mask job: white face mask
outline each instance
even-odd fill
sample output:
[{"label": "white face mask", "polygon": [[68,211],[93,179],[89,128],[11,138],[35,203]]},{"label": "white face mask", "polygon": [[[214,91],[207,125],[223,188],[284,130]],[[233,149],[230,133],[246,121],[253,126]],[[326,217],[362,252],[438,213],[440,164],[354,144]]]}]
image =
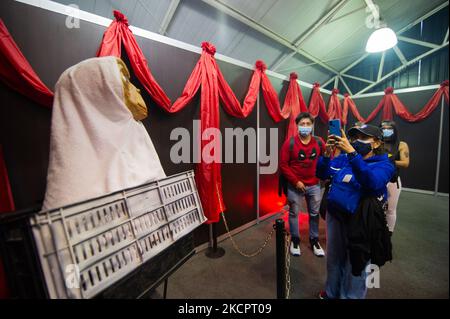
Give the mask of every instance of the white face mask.
[{"label": "white face mask", "polygon": [[301,136],[308,136],[312,131],[312,127],[310,126],[298,126],[298,129]]}]

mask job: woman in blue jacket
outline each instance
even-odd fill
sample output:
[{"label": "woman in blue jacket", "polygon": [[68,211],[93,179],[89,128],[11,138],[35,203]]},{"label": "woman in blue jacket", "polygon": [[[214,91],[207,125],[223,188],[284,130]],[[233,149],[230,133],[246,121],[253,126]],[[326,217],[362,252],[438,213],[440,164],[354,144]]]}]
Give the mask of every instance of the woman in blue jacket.
[{"label": "woman in blue jacket", "polygon": [[[356,211],[361,198],[374,197],[384,204],[388,195],[386,186],[394,172],[394,168],[386,153],[384,155],[382,149],[382,130],[375,126],[365,124],[359,127],[352,127],[348,132],[350,142],[342,129],[342,137],[330,135],[327,141],[325,154],[319,160],[317,166],[317,176],[323,180],[331,180],[331,185],[327,197],[327,214],[326,218],[327,228],[327,275],[326,290],[321,292],[319,297],[323,299],[329,298],[356,299],[365,298],[367,290],[366,283],[367,272],[363,270],[359,276],[353,276],[351,269],[351,265],[349,257],[346,219]],[[340,150],[340,155],[332,159],[330,157],[335,149]]]}]

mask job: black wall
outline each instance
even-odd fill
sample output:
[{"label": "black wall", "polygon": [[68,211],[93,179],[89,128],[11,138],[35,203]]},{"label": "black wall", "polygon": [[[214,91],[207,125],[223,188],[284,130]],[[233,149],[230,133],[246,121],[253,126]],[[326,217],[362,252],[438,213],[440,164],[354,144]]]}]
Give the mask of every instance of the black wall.
[{"label": "black wall", "polygon": [[[401,170],[401,176],[403,187],[434,191],[435,184],[435,178],[437,166],[438,142],[440,118],[440,102],[439,107],[433,112],[429,118],[417,123],[409,123],[398,117],[394,113],[394,119],[399,129],[400,139],[408,144],[410,151],[410,164],[409,168]],[[431,90],[403,93],[398,93],[397,95],[406,107],[414,114],[421,110],[429,100],[436,90]],[[445,105],[446,113],[444,120],[444,129],[442,149],[439,189],[440,192],[448,193],[448,107]],[[382,98],[382,96],[372,96],[374,97],[354,98],[355,103],[363,117],[367,117]],[[380,125],[382,111],[380,112],[375,120],[369,124]],[[349,125],[353,124],[356,120],[349,111]]]}]

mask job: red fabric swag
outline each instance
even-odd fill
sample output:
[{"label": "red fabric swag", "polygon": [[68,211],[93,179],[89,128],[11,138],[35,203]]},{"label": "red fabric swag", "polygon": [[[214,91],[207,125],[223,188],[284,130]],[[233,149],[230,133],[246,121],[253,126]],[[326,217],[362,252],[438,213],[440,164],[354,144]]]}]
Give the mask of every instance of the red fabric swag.
[{"label": "red fabric swag", "polygon": [[346,125],[348,120],[348,112],[349,108],[356,119],[361,122],[365,122],[365,120],[360,114],[354,102],[351,98],[348,93],[345,93],[344,96],[343,108],[343,112],[342,117],[343,117],[342,121],[343,125]]},{"label": "red fabric swag", "polygon": [[242,118],[246,118],[252,111],[255,105],[259,91],[261,83],[261,75],[264,71],[263,72],[260,68],[256,68],[253,74],[250,82],[248,91],[245,97],[242,108],[238,100],[225,79],[218,66],[217,65],[216,61],[214,61],[215,66],[217,70],[219,90],[219,94],[221,99],[223,103],[224,108],[227,113],[235,117]]},{"label": "red fabric swag", "polygon": [[26,59],[9,33],[2,19],[0,19],[0,79],[8,86],[12,89],[26,96],[39,104],[47,107],[51,107],[53,102],[53,94],[38,77],[27,60]]},{"label": "red fabric swag", "polygon": [[148,67],[147,61],[142,51],[136,41],[131,31],[128,27],[129,26],[127,18],[123,14],[116,10],[113,11],[116,20],[112,22],[105,32],[100,46],[97,52],[97,57],[106,56],[112,56],[121,57],[121,44],[123,44],[129,59],[130,63],[135,74],[141,83],[155,102],[167,111],[170,111],[171,102],[163,90],[154,78]]},{"label": "red fabric swag", "polygon": [[298,75],[294,72],[290,74],[290,81],[287,93],[286,93],[283,110],[286,112],[290,109],[290,116],[285,139],[289,139],[289,138],[298,134],[297,124],[295,122],[296,117],[302,112],[307,112],[308,110],[305,102],[299,85],[297,81]]},{"label": "red fabric swag", "polygon": [[443,94],[448,105],[448,80],[442,83],[440,87],[433,95],[421,111],[414,115],[408,111],[406,107],[400,100],[397,95],[393,94],[392,93],[391,98],[392,104],[397,115],[406,121],[411,122],[417,122],[423,120],[429,116],[436,109],[440,103]]},{"label": "red fabric swag", "polygon": [[337,95],[339,92],[339,90],[335,88],[332,90],[332,94],[330,97],[328,106],[328,110],[327,114],[329,119],[338,119],[342,121],[342,110],[341,105],[339,99]]},{"label": "red fabric swag", "polygon": [[315,117],[319,116],[324,123],[327,123],[329,120],[329,118],[326,110],[325,103],[322,96],[320,92],[320,84],[316,82],[313,85],[313,89],[311,95],[309,106],[309,111],[313,117]]},{"label": "red fabric swag", "polygon": [[272,118],[276,123],[284,119],[287,119],[289,115],[291,105],[286,103],[283,105],[283,109],[280,109],[280,105],[279,101],[278,96],[269,79],[265,73],[266,68],[267,69],[266,65],[261,61],[259,59],[256,63],[256,68],[260,70],[261,72],[262,91],[264,100],[269,113]]},{"label": "red fabric swag", "polygon": [[440,87],[433,95],[421,111],[414,115],[408,111],[407,107],[405,106],[394,92],[394,88],[390,87],[385,89],[385,94],[377,106],[366,119],[361,116],[354,102],[348,94],[344,94],[343,115],[343,123],[346,124],[348,115],[348,110],[350,109],[357,120],[366,123],[371,122],[376,116],[381,109],[383,109],[382,120],[393,120],[393,110],[395,114],[406,121],[414,123],[425,119],[437,108],[443,95],[447,105],[449,102],[449,82],[447,79],[441,83]]}]

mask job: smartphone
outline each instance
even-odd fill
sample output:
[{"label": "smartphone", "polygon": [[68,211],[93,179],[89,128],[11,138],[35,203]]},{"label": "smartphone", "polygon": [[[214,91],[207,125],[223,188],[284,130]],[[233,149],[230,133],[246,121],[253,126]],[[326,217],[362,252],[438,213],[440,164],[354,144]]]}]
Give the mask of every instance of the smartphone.
[{"label": "smartphone", "polygon": [[329,134],[341,137],[341,123],[339,119],[334,119],[329,121]]}]

